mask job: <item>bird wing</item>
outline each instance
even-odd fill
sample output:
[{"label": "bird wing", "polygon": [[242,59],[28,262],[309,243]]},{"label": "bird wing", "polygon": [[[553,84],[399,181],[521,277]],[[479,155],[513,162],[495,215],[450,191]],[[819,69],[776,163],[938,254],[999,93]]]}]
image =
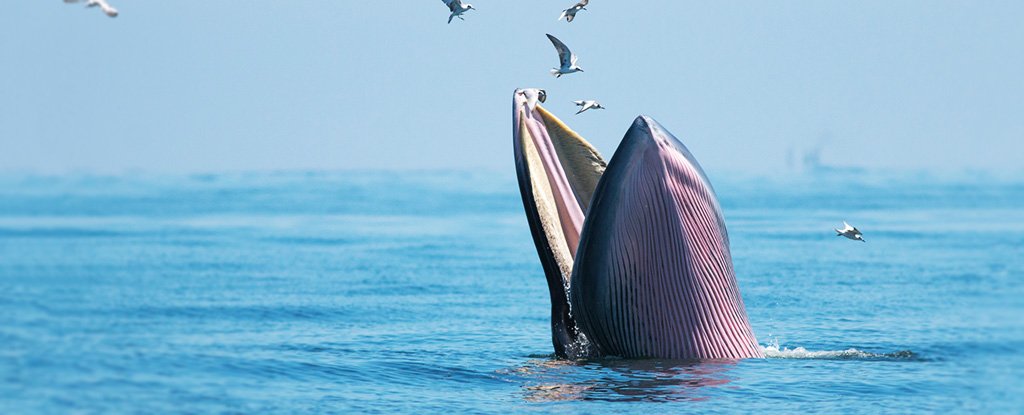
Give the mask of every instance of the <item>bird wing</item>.
[{"label": "bird wing", "polygon": [[566,18],[568,10],[563,10],[563,11],[560,15],[558,19],[560,21]]},{"label": "bird wing", "polygon": [[567,46],[554,36],[547,34],[547,36],[554,46],[559,54],[560,64],[561,67],[569,67],[576,61],[574,56]]},{"label": "bird wing", "polygon": [[453,12],[458,8],[461,6],[461,0],[442,0],[443,3],[448,7],[451,12]]},{"label": "bird wing", "polygon": [[844,227],[842,231],[845,232],[856,229],[845,221],[843,221]]},{"label": "bird wing", "polygon": [[582,0],[578,2],[575,7],[579,9],[581,9],[589,4],[589,0]]},{"label": "bird wing", "polygon": [[580,106],[581,106],[585,105],[585,101],[581,100],[575,100],[577,101],[573,101],[575,105]]}]

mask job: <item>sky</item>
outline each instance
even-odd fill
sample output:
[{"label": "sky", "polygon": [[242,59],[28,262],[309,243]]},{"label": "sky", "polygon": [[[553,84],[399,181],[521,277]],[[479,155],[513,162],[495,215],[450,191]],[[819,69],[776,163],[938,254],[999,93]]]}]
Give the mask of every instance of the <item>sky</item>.
[{"label": "sky", "polygon": [[[784,170],[791,155],[818,149],[825,164],[873,169],[1021,171],[1024,146],[1024,1],[777,1],[699,2],[671,0],[638,2],[595,0],[571,24],[555,19],[573,0],[475,0],[465,19],[446,24],[448,11],[440,0],[364,1],[169,1],[109,0],[122,14],[113,20],[94,10],[53,0],[6,0],[0,16],[0,172],[54,173],[203,172],[328,169],[447,169],[512,170],[511,117],[512,91],[521,86],[546,88],[549,109],[609,157],[635,116],[651,115],[688,146],[706,170],[761,174]],[[585,71],[555,79],[548,72],[558,60],[544,33],[554,34],[576,52]],[[608,108],[574,116],[576,99],[597,99]]]}]

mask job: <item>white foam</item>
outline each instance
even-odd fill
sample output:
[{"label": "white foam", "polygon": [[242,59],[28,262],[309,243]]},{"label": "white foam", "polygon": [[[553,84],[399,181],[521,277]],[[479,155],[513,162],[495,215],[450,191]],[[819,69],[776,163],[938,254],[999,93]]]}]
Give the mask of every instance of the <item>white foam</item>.
[{"label": "white foam", "polygon": [[794,359],[822,359],[877,358],[882,356],[866,352],[853,348],[844,350],[830,351],[810,351],[803,347],[789,348],[781,348],[777,345],[770,345],[768,346],[763,346],[762,350],[767,358]]},{"label": "white foam", "polygon": [[810,351],[803,347],[787,348],[774,344],[766,345],[761,347],[766,358],[785,359],[836,359],[840,360],[847,359],[892,359],[896,360],[907,359],[913,359],[916,355],[910,351],[900,351],[892,353],[883,353],[883,354],[867,352],[853,348],[842,350]]}]

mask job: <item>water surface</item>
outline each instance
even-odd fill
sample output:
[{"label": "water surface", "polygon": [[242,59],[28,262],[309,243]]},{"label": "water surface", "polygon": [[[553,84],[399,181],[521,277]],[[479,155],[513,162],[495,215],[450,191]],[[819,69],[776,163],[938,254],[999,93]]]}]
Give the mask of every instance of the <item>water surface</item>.
[{"label": "water surface", "polygon": [[[826,175],[784,178],[712,177],[725,211],[739,283],[756,334],[770,358],[758,360],[707,362],[607,359],[571,362],[551,357],[548,294],[513,176],[505,173],[432,172],[312,172],[169,176],[0,176],[0,413],[91,413],[558,412],[579,413],[692,411],[704,413],[799,412],[1024,412],[1024,317],[1024,180],[974,176],[936,177],[922,174]],[[864,230],[867,244],[836,238],[831,230],[845,219]]]}]

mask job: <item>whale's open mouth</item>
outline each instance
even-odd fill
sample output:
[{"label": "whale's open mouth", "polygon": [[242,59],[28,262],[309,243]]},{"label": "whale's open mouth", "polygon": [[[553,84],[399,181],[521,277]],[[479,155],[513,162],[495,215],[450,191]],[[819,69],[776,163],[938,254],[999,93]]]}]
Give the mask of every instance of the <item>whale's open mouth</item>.
[{"label": "whale's open mouth", "polygon": [[576,339],[576,325],[569,313],[567,291],[584,219],[597,184],[607,164],[594,147],[537,103],[530,100],[530,95],[537,96],[540,90],[516,90],[513,106],[513,137],[516,167],[525,210],[551,293],[553,339],[557,354],[566,356],[566,350]]},{"label": "whale's open mouth", "polygon": [[553,341],[557,355],[566,356],[581,334],[586,336],[596,353],[626,357],[650,357],[680,359],[721,359],[763,357],[749,324],[734,273],[725,224],[718,200],[705,174],[686,147],[652,118],[637,116],[609,163],[587,142],[537,103],[540,90],[516,90],[513,105],[513,136],[517,173],[526,214],[551,293]]}]

